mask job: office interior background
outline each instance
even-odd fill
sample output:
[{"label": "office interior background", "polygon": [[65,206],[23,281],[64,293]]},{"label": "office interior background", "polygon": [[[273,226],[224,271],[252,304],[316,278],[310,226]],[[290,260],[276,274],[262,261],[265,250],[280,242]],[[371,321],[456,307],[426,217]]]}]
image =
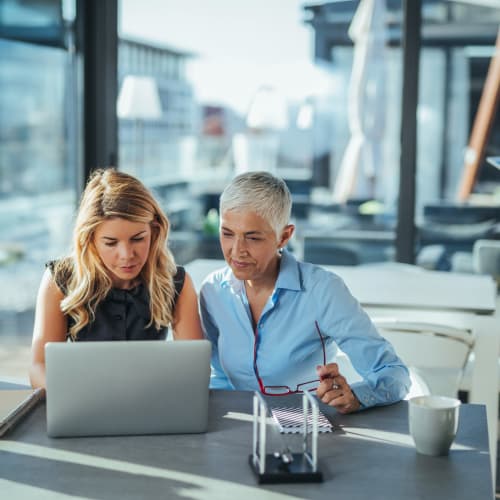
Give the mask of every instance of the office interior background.
[{"label": "office interior background", "polygon": [[286,179],[294,198],[293,221],[298,229],[289,249],[305,260],[323,264],[356,265],[383,262],[407,262],[429,269],[457,272],[481,272],[473,256],[477,240],[500,240],[500,170],[485,159],[500,155],[500,112],[493,113],[470,194],[462,195],[468,147],[493,58],[500,20],[500,8],[495,0],[376,0],[374,9],[361,12],[360,1],[253,0],[236,2],[228,0],[0,0],[0,364],[3,378],[26,381],[36,294],[45,263],[70,251],[72,221],[88,173],[97,167],[113,166],[138,176],[157,196],[171,221],[170,246],[179,265],[200,258],[219,258],[217,209],[219,192],[234,174],[248,170],[270,170]]}]

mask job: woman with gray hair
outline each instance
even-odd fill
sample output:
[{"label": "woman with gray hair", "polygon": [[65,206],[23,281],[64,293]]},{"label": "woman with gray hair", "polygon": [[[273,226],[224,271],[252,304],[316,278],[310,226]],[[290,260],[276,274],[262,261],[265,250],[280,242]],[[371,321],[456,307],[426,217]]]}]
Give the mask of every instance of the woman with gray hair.
[{"label": "woman with gray hair", "polygon": [[[200,293],[200,309],[205,336],[213,343],[211,388],[249,390],[258,390],[267,395],[280,395],[315,390],[322,401],[345,413],[372,406],[389,404],[400,400],[407,394],[410,383],[408,371],[391,346],[376,330],[371,321],[339,277],[318,266],[298,261],[285,248],[295,229],[290,220],[292,202],[290,193],[284,181],[266,172],[250,172],[235,177],[222,194],[220,200],[220,242],[227,266],[210,274],[204,281]],[[349,384],[334,361],[338,347],[346,353],[363,380]]]}]

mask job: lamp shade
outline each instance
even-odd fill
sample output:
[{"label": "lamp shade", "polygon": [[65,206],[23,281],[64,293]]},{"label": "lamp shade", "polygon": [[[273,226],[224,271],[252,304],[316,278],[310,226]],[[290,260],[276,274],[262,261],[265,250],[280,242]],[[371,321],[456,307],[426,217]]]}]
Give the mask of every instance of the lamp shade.
[{"label": "lamp shade", "polygon": [[270,130],[279,130],[288,127],[288,113],[287,104],[285,98],[272,87],[263,86],[257,90],[251,103],[247,117],[247,126],[253,129]]},{"label": "lamp shade", "polygon": [[129,75],[124,78],[120,91],[118,99],[117,108],[118,117],[128,119],[159,119],[162,115],[162,109],[156,82],[152,77]]},{"label": "lamp shade", "polygon": [[297,115],[296,124],[297,128],[303,130],[309,129],[312,127],[313,123],[314,114],[314,110],[313,106],[311,102],[305,101],[307,102],[302,103],[300,107]]}]

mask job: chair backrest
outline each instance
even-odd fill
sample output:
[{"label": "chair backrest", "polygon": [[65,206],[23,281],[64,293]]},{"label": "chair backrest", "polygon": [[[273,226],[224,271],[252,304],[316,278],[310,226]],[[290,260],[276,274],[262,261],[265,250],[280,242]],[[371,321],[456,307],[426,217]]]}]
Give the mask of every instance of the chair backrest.
[{"label": "chair backrest", "polygon": [[380,334],[390,342],[402,360],[427,383],[431,393],[448,396],[456,397],[463,372],[474,343],[474,338],[470,330],[440,324],[411,321],[406,322],[400,319],[382,317],[384,318],[372,318]]},{"label": "chair backrest", "polygon": [[[352,365],[349,357],[339,348],[338,349],[335,361],[338,365],[340,373],[344,376],[350,385],[364,379],[361,376]],[[411,365],[409,368],[411,384],[410,390],[405,399],[409,399],[413,397],[431,394],[431,390],[426,382],[418,372]]]},{"label": "chair backrest", "polygon": [[500,287],[500,240],[490,240],[480,239],[475,242],[473,248],[473,267],[475,272],[481,274],[490,274],[496,281]]}]

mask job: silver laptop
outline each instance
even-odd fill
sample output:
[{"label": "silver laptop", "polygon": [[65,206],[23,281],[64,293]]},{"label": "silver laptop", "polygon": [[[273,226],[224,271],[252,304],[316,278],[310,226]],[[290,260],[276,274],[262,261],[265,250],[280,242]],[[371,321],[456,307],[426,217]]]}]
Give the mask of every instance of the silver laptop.
[{"label": "silver laptop", "polygon": [[207,431],[211,345],[208,340],[186,341],[119,341],[63,343],[49,343],[45,346],[47,397],[47,431],[49,436],[55,437],[144,434],[198,433]]}]

